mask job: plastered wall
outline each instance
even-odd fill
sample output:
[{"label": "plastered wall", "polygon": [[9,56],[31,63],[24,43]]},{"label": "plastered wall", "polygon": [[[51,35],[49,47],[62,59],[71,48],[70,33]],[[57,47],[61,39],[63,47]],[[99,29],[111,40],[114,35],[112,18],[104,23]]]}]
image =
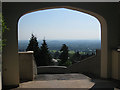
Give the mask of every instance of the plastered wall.
[{"label": "plastered wall", "polygon": [[3,39],[4,37],[7,41],[6,40],[6,45],[3,49],[3,58],[2,56],[3,62],[2,60],[3,68],[3,84],[6,85],[19,85],[19,69],[18,50],[18,22],[20,17],[25,14],[28,13],[38,10],[46,9],[51,8],[56,8],[63,7],[76,10],[87,13],[94,16],[100,21],[101,25],[101,72],[100,70],[101,77],[106,78],[111,78],[112,72],[112,49],[116,48],[120,43],[120,39],[118,33],[120,33],[120,29],[119,24],[120,22],[118,18],[120,18],[119,14],[120,10],[119,6],[120,4],[116,2],[108,3],[110,2],[100,2],[102,3],[96,2],[75,2],[77,3],[72,2],[68,2],[64,3],[60,2],[55,3],[51,2],[52,3],[47,2],[33,3],[28,2],[20,3],[14,3],[10,2],[12,3],[3,3],[3,15],[7,24],[7,26],[11,29],[3,34]]},{"label": "plastered wall", "polygon": [[120,67],[120,52],[119,52],[115,50],[113,50],[112,53],[112,78],[115,79],[120,80],[120,69],[119,71]]},{"label": "plastered wall", "polygon": [[90,57],[85,59],[82,61],[78,63],[76,63],[72,65],[69,67],[68,68],[69,71],[73,73],[84,73],[89,75],[90,74],[95,76],[100,77],[100,66],[101,54],[100,50],[97,50],[97,51],[96,55]]},{"label": "plastered wall", "polygon": [[35,79],[34,78],[34,60],[33,53],[29,52],[19,52],[19,73],[20,81],[27,81]]}]

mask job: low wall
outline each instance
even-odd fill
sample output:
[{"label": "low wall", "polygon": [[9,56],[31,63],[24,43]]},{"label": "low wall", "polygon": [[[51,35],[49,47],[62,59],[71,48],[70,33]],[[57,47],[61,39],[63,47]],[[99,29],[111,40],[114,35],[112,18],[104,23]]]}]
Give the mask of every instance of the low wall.
[{"label": "low wall", "polygon": [[37,73],[40,74],[46,73],[49,74],[47,73],[52,74],[58,74],[67,73],[68,72],[67,69],[68,71],[67,67],[63,66],[39,66],[37,69]]},{"label": "low wall", "polygon": [[33,52],[19,52],[19,68],[20,80],[23,81],[33,80],[35,76],[36,72],[37,74],[35,62],[34,61]]},{"label": "low wall", "polygon": [[69,67],[68,66],[68,70],[72,73],[84,73],[90,75],[100,76],[100,64],[101,56],[100,52],[101,54],[100,50],[96,50],[96,55],[90,57],[79,62],[74,64]]}]

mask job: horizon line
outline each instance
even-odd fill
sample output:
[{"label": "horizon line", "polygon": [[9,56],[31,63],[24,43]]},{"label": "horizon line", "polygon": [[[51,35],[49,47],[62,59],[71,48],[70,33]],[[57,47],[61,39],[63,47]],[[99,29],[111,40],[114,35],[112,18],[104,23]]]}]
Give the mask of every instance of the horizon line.
[{"label": "horizon line", "polygon": [[[101,39],[44,39],[47,40],[97,40],[101,41]],[[25,39],[21,39],[17,41],[23,40],[26,40],[27,42],[28,38],[27,40]],[[45,40],[43,39],[37,39],[40,40]],[[29,38],[29,40],[30,40],[30,39]]]}]

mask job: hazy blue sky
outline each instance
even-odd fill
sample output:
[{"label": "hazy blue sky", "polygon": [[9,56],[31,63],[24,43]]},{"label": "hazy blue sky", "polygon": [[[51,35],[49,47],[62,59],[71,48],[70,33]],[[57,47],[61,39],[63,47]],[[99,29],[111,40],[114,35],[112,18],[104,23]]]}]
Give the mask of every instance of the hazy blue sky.
[{"label": "hazy blue sky", "polygon": [[78,40],[85,39],[89,40],[90,39],[100,40],[101,38],[101,29],[99,21],[94,17],[90,15],[77,11],[63,8],[58,8],[54,9],[50,9],[38,11],[27,14],[21,17],[18,24],[18,39],[21,40],[29,40],[31,36],[32,33],[40,40],[44,38],[45,36],[46,40],[52,39],[56,40],[69,39],[76,39]]}]

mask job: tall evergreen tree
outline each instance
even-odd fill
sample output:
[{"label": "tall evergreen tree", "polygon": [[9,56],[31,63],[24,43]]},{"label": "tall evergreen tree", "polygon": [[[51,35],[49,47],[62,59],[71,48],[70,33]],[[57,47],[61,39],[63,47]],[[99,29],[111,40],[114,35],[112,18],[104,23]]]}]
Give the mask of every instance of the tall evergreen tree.
[{"label": "tall evergreen tree", "polygon": [[59,57],[61,60],[59,64],[59,65],[63,65],[68,59],[68,48],[66,44],[63,44],[63,45],[60,51],[61,51],[60,57]]},{"label": "tall evergreen tree", "polygon": [[29,42],[28,46],[27,47],[26,51],[34,51],[34,56],[37,66],[39,66],[40,60],[39,61],[39,56],[40,50],[39,50],[37,38],[32,34],[30,39]]},{"label": "tall evergreen tree", "polygon": [[45,66],[52,65],[52,57],[49,52],[47,44],[45,40],[44,39],[41,47],[40,50],[40,64],[41,66]]},{"label": "tall evergreen tree", "polygon": [[38,42],[36,37],[32,34],[30,39],[29,42],[28,46],[27,47],[26,51],[34,51],[38,50],[39,46],[38,48]]}]

